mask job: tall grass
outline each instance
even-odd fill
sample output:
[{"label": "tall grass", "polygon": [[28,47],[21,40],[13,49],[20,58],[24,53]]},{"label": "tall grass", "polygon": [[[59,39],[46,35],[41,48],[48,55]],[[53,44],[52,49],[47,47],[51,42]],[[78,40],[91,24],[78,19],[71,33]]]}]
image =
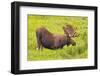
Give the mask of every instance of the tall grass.
[{"label": "tall grass", "polygon": [[[51,16],[35,15],[28,15],[28,59],[27,57],[28,61],[37,60],[51,60],[66,59],[76,59],[87,58],[88,56],[88,45],[87,41],[88,37],[87,39],[88,30],[87,25],[88,27],[88,19],[87,17],[73,16]],[[62,34],[60,35],[64,34],[64,32],[62,28],[62,27],[66,25],[66,24],[70,24],[74,26],[73,27],[77,30],[75,31],[80,35],[77,37],[72,39],[76,41],[76,46],[67,46],[67,45],[63,47],[63,49],[52,50],[44,48],[42,49],[44,50],[36,50],[37,46],[36,35],[36,29],[40,27],[44,27],[50,31],[51,32],[55,34]]]}]

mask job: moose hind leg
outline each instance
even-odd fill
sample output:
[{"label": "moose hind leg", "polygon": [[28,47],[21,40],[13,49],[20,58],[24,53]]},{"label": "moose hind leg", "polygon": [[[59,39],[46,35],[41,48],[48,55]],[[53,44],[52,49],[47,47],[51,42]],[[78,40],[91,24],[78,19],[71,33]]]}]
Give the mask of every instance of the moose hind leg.
[{"label": "moose hind leg", "polygon": [[40,50],[40,43],[37,39],[37,50]]},{"label": "moose hind leg", "polygon": [[40,50],[43,50],[43,47],[41,43],[40,46]]},{"label": "moose hind leg", "polygon": [[36,32],[37,42],[37,50],[40,50],[41,48],[41,39],[39,33]]}]

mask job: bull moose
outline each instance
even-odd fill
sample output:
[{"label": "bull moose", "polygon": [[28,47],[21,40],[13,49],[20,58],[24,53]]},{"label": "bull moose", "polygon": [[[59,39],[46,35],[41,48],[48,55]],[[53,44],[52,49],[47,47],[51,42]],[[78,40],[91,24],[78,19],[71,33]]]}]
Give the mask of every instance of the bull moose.
[{"label": "bull moose", "polygon": [[74,29],[70,26],[65,26],[64,28],[63,26],[64,34],[62,35],[57,35],[50,32],[44,27],[41,27],[36,30],[37,44],[37,49],[42,50],[43,48],[44,46],[44,48],[53,49],[63,48],[65,45],[69,46],[70,45],[74,45],[72,46],[76,45],[76,42],[71,38],[74,37],[75,37],[75,33]]}]

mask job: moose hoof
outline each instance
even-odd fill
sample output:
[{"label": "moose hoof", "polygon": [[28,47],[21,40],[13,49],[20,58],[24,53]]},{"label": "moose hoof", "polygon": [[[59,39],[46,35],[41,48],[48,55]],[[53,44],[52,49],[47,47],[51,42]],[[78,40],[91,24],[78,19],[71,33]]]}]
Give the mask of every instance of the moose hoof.
[{"label": "moose hoof", "polygon": [[39,50],[39,48],[36,48],[36,50]]}]

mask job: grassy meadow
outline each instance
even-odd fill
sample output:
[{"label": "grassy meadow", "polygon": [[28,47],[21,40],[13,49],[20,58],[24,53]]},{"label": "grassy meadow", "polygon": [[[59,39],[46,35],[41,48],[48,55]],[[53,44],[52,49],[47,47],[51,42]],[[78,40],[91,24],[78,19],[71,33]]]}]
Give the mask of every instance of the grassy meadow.
[{"label": "grassy meadow", "polygon": [[[28,18],[28,49],[27,53],[28,51],[27,59],[28,61],[39,60],[56,60],[71,59],[78,59],[87,58],[88,56],[88,43],[87,38],[88,40],[87,36],[88,38],[87,34],[88,36],[88,17],[74,16],[49,16],[37,15],[33,15],[29,14],[27,18]],[[71,46],[73,45],[67,46],[66,44],[63,48],[63,49],[52,50],[44,48],[42,49],[44,50],[38,50],[36,49],[37,47],[36,33],[36,29],[43,26],[44,27],[51,32],[55,34],[62,34],[60,35],[64,34],[64,32],[62,28],[62,27],[66,25],[66,24],[70,24],[73,25],[74,28],[76,28],[76,32],[80,35],[79,36],[72,39],[76,41],[76,46]]]}]

